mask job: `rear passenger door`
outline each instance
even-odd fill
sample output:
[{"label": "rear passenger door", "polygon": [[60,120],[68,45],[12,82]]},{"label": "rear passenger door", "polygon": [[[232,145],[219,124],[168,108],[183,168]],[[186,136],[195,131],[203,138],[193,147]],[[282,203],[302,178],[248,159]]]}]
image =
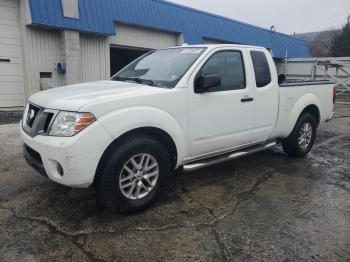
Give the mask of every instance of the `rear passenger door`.
[{"label": "rear passenger door", "polygon": [[[200,65],[190,78],[189,83],[189,99],[188,103],[189,113],[189,125],[191,149],[192,157],[196,157],[213,154],[226,150],[233,149],[250,143],[252,139],[253,129],[253,120],[254,108],[253,93],[249,79],[246,75],[246,69],[249,64],[250,55],[239,50],[224,49],[216,52],[213,51],[205,61]],[[222,83],[205,93],[195,93],[194,86],[196,79],[210,74],[219,75]]]},{"label": "rear passenger door", "polygon": [[253,77],[255,81],[254,95],[255,99],[254,127],[253,138],[255,142],[265,141],[270,138],[275,128],[278,115],[279,97],[279,93],[277,81],[277,74],[275,66],[271,56],[266,52],[262,50],[251,50],[250,54],[253,67]]}]

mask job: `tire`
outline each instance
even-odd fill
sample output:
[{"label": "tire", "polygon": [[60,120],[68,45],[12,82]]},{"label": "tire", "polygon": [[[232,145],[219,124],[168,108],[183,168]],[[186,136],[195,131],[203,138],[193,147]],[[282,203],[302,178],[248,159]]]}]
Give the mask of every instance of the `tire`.
[{"label": "tire", "polygon": [[166,184],[169,177],[171,168],[170,159],[170,154],[162,144],[150,137],[137,135],[128,137],[127,141],[118,144],[117,148],[111,153],[103,170],[99,175],[95,185],[98,200],[109,210],[123,214],[130,214],[142,211],[153,205],[162,192]]},{"label": "tire", "polygon": [[285,153],[292,157],[305,157],[309,153],[313,146],[315,141],[317,124],[315,117],[310,113],[306,113],[301,115],[298,120],[291,134],[287,138],[282,140],[282,146]]}]

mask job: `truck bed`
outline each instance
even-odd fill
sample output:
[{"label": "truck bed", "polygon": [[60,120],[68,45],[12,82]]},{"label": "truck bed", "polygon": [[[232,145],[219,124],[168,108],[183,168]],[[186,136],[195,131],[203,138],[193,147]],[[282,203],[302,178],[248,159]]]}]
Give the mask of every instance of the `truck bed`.
[{"label": "truck bed", "polygon": [[330,81],[326,80],[327,81],[289,81],[280,85],[279,94],[279,114],[276,127],[274,137],[285,137],[290,134],[302,110],[308,106],[316,105],[320,117],[319,122],[324,122],[331,116],[333,109],[333,88],[334,84]]}]

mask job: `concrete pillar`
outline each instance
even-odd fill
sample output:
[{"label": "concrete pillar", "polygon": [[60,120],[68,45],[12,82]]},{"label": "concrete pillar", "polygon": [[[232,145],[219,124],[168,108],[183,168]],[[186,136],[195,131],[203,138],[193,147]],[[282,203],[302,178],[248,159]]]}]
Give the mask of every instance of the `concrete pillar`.
[{"label": "concrete pillar", "polygon": [[61,62],[66,64],[66,73],[62,77],[62,85],[66,85],[78,83],[82,81],[81,62],[80,37],[79,32],[66,30],[61,33]]}]

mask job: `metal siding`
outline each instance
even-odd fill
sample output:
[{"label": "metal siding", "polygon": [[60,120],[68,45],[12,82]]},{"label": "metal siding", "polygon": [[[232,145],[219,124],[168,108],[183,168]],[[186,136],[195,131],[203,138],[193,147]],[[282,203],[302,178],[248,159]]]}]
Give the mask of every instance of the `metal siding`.
[{"label": "metal siding", "polygon": [[[22,36],[24,45],[25,53],[24,53],[26,64],[24,68],[27,80],[28,95],[40,91],[42,86],[47,85],[51,87],[55,87],[60,85],[60,77],[57,72],[57,63],[60,62],[60,34],[56,31],[52,31],[33,28],[26,28]],[[52,79],[40,79],[40,72],[52,72]]]},{"label": "metal siding", "polygon": [[109,37],[109,44],[128,46],[137,47],[143,48],[156,49],[174,46],[178,44],[179,35],[174,33],[144,28],[137,26],[122,24],[116,24],[117,32],[116,36]]},{"label": "metal siding", "polygon": [[10,62],[0,62],[0,107],[10,107],[23,106],[24,102],[24,81],[23,76],[22,55],[20,43],[20,37],[17,2],[18,1],[0,0],[0,58],[10,59]]},{"label": "metal siding", "polygon": [[108,79],[110,69],[109,68],[109,58],[108,60],[109,54],[108,45],[106,37],[94,36],[82,34],[80,36],[81,51],[82,63],[82,78],[83,82],[95,81],[100,80],[104,80]]},{"label": "metal siding", "polygon": [[203,43],[203,37],[238,43],[264,46],[272,49],[275,57],[283,58],[287,50],[290,58],[303,57],[310,57],[308,46],[304,40],[243,23],[230,19],[185,7],[164,1],[156,0],[79,0],[80,19],[70,19],[63,16],[60,0],[28,0],[30,4],[33,24],[55,27],[65,29],[70,29],[107,35],[115,35],[115,29],[114,25],[116,21],[148,27],[172,32],[183,33],[184,39],[188,44],[198,44]]}]

